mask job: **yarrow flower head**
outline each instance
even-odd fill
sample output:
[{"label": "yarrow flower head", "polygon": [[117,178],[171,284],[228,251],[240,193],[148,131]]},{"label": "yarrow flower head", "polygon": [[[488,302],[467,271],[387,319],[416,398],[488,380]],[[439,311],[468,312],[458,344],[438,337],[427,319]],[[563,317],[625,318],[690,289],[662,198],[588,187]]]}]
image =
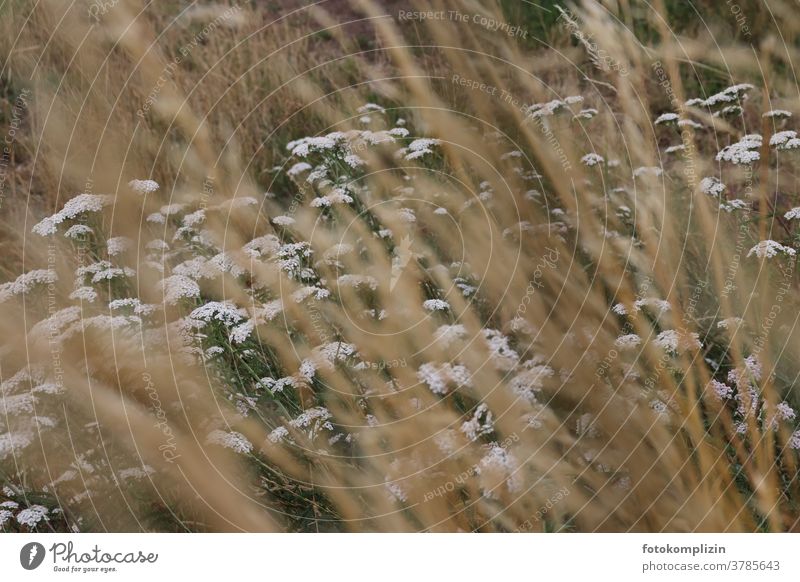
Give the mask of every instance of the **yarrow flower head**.
[{"label": "yarrow flower head", "polygon": [[705,194],[717,197],[723,193],[726,187],[717,177],[706,177],[701,180],[699,185],[700,191]]},{"label": "yarrow flower head", "polygon": [[31,528],[35,527],[42,521],[48,521],[48,517],[49,509],[41,505],[31,505],[31,506],[19,512],[16,517],[17,522],[21,525],[24,525]]},{"label": "yarrow flower head", "polygon": [[680,117],[676,114],[671,112],[667,112],[660,115],[655,121],[656,125],[669,123],[672,122],[677,122]]},{"label": "yarrow flower head", "polygon": [[71,220],[81,214],[95,212],[100,212],[106,206],[113,202],[113,198],[108,195],[96,195],[83,193],[69,200],[60,211],[36,224],[32,229],[33,233],[43,236],[55,234],[58,224],[66,220]]},{"label": "yarrow flower head", "polygon": [[619,348],[624,350],[629,349],[633,349],[640,345],[642,340],[637,334],[629,334],[618,337],[615,341],[615,345]]},{"label": "yarrow flower head", "polygon": [[135,179],[128,183],[129,187],[137,193],[143,195],[153,193],[159,190],[160,186],[158,183],[153,180],[147,179],[143,180]]},{"label": "yarrow flower head", "polygon": [[429,311],[445,311],[449,309],[450,305],[446,301],[439,299],[431,299],[423,302],[423,308]]},{"label": "yarrow flower head", "polygon": [[684,332],[676,330],[667,330],[658,334],[654,342],[658,346],[668,352],[675,353],[686,350],[697,349],[702,347],[698,334],[693,332]]},{"label": "yarrow flower head", "polygon": [[581,158],[581,162],[585,165],[590,167],[601,164],[605,161],[603,157],[595,153],[591,153],[586,155]]},{"label": "yarrow flower head", "polygon": [[757,150],[761,147],[763,139],[761,135],[755,134],[744,135],[738,142],[722,148],[715,158],[718,161],[727,161],[736,165],[748,165],[760,159],[760,154]]},{"label": "yarrow flower head", "polygon": [[770,240],[766,240],[758,243],[758,244],[751,248],[747,255],[749,257],[755,254],[759,258],[772,258],[776,256],[780,253],[793,257],[796,255],[796,250],[790,247],[782,245],[776,241]]},{"label": "yarrow flower head", "polygon": [[240,454],[248,454],[253,450],[253,446],[245,436],[238,432],[234,431],[227,432],[220,430],[214,430],[207,436],[206,443],[213,444],[228,448]]}]

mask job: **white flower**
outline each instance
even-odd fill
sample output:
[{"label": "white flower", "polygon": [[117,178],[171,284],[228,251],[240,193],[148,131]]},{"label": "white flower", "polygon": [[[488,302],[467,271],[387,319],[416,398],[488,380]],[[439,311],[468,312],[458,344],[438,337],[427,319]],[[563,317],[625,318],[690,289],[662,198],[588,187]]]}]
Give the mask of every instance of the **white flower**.
[{"label": "white flower", "polygon": [[670,303],[666,300],[651,297],[636,300],[634,303],[634,310],[639,311],[644,307],[648,307],[655,311],[660,315],[671,309]]},{"label": "white flower", "polygon": [[688,120],[682,120],[678,121],[677,125],[682,128],[685,127],[690,127],[694,129],[702,129],[703,125],[692,120],[686,119]]},{"label": "white flower", "polygon": [[615,341],[615,345],[619,348],[623,350],[629,349],[633,349],[640,345],[642,340],[637,334],[629,334],[618,337]]},{"label": "white flower", "polygon": [[200,295],[200,289],[198,283],[188,277],[181,275],[173,275],[162,280],[162,284],[165,295],[165,301],[169,304],[175,304],[180,300],[186,298],[198,298]]},{"label": "white flower", "polygon": [[686,106],[698,105],[702,105],[707,107],[711,107],[723,103],[729,103],[741,99],[747,91],[754,89],[754,86],[750,84],[738,84],[727,88],[721,92],[711,96],[705,100],[693,99],[686,102]]},{"label": "white flower", "polygon": [[373,290],[377,289],[378,281],[374,277],[366,275],[346,274],[337,278],[337,285],[344,287],[351,287],[355,288],[362,287],[366,287]]},{"label": "white flower", "polygon": [[432,147],[440,144],[440,140],[427,138],[422,138],[412,141],[405,150],[401,150],[401,154],[406,151],[410,152],[405,155],[405,160],[413,160],[424,156],[425,155],[433,153]]},{"label": "white flower", "polygon": [[93,230],[89,226],[81,224],[75,224],[68,229],[63,235],[67,238],[73,239],[77,239],[82,236],[92,234]]},{"label": "white flower", "polygon": [[[537,118],[551,116],[555,114],[559,110],[566,106],[567,102],[556,99],[546,103],[532,104],[527,110],[527,116],[531,118]],[[569,98],[574,104],[574,97]],[[579,99],[582,101],[582,97]]]},{"label": "white flower", "polygon": [[518,396],[535,402],[536,398],[536,393],[544,387],[545,380],[554,376],[555,372],[550,366],[533,363],[539,360],[528,360],[523,365],[529,369],[524,370],[511,379],[509,383],[509,387],[514,394]]},{"label": "white flower", "polygon": [[450,305],[446,301],[439,299],[430,299],[423,302],[423,308],[429,311],[444,311],[449,309]]},{"label": "white flower", "polygon": [[266,321],[270,321],[279,314],[283,311],[283,304],[280,299],[276,299],[265,304],[258,310],[258,315]]},{"label": "white flower", "polygon": [[453,325],[441,325],[434,333],[434,337],[437,341],[441,342],[443,346],[447,346],[466,337],[467,333],[466,328],[461,324],[457,324]]},{"label": "white flower", "polygon": [[412,223],[416,222],[416,217],[413,209],[407,208],[401,208],[398,210],[398,214],[401,220],[408,223]]},{"label": "white flower", "polygon": [[160,186],[157,182],[148,179],[144,180],[133,179],[127,185],[137,193],[141,195],[149,194],[155,192],[159,190]]},{"label": "white flower", "polygon": [[582,110],[572,118],[575,120],[584,119],[591,119],[598,114],[597,110],[593,108],[587,108]]},{"label": "white flower", "polygon": [[667,112],[669,113],[664,113],[659,116],[655,121],[655,125],[676,121],[680,118],[676,113]]},{"label": "white flower", "polygon": [[510,370],[518,363],[519,357],[518,353],[511,348],[509,344],[509,339],[498,330],[488,329],[483,329],[482,331],[489,353],[490,358],[498,369],[503,370]]},{"label": "white flower", "polygon": [[366,164],[366,162],[358,156],[354,154],[348,154],[344,156],[344,162],[349,166],[354,169],[356,169]]},{"label": "white flower", "polygon": [[741,138],[740,141],[725,147],[718,153],[715,159],[718,161],[727,161],[737,165],[748,165],[760,159],[760,153],[756,150],[761,147],[763,139],[761,135],[755,134],[749,134]]},{"label": "white flower", "polygon": [[778,416],[783,420],[789,421],[794,420],[796,416],[795,412],[791,406],[785,402],[780,402],[776,408]]},{"label": "white flower", "polygon": [[699,187],[702,193],[714,196],[720,196],[726,188],[717,177],[705,177],[700,182]]},{"label": "white flower", "polygon": [[733,116],[737,115],[741,115],[743,111],[739,105],[730,105],[724,107],[720,110],[712,114],[714,117]]},{"label": "white flower", "polygon": [[304,286],[292,293],[293,300],[297,303],[301,303],[310,296],[314,295],[317,300],[325,299],[330,296],[330,292],[326,289],[321,288],[314,286]]},{"label": "white flower", "polygon": [[227,326],[232,326],[240,322],[246,314],[242,309],[238,308],[232,303],[228,301],[223,302],[211,301],[195,309],[190,313],[189,318],[195,325],[198,329],[202,329],[206,323],[213,321],[218,321]]},{"label": "white flower", "polygon": [[788,141],[797,137],[797,131],[787,130],[775,133],[770,139],[769,144],[771,146],[780,146],[784,144]]},{"label": "white flower", "polygon": [[795,219],[800,219],[800,207],[795,207],[785,213],[784,218],[788,220]]},{"label": "white flower", "polygon": [[[496,486],[504,482],[509,492],[513,493],[519,491],[522,487],[521,477],[518,470],[518,464],[514,455],[496,443],[492,443],[490,451],[481,460],[477,468],[479,474],[487,477],[487,481],[483,484],[483,495],[487,498],[492,498],[496,497]],[[502,479],[499,484],[495,481],[499,476]]]},{"label": "white flower", "polygon": [[4,301],[13,296],[28,294],[35,286],[42,285],[49,285],[55,283],[58,279],[56,271],[48,269],[36,269],[23,274],[17,277],[15,281],[6,283],[0,285],[0,302]]},{"label": "white flower", "polygon": [[294,428],[299,428],[308,429],[308,436],[313,439],[317,433],[323,430],[333,431],[333,426],[330,420],[332,416],[329,410],[324,407],[313,407],[303,412],[297,417],[288,423]]},{"label": "white flower", "polygon": [[215,430],[207,435],[206,444],[213,444],[225,447],[242,454],[247,454],[252,451],[253,445],[249,442],[245,436],[238,432],[234,431],[227,432],[220,430]]},{"label": "white flower", "polygon": [[717,399],[722,400],[730,398],[733,394],[733,389],[728,385],[718,381],[712,379],[709,385]]},{"label": "white flower", "polygon": [[366,103],[366,104],[358,108],[356,112],[360,113],[377,112],[384,113],[385,109],[381,106],[373,103]]},{"label": "white flower", "polygon": [[256,259],[269,257],[278,251],[281,247],[280,241],[273,233],[253,239],[242,247],[243,252],[252,258]]},{"label": "white flower", "polygon": [[47,236],[55,233],[57,229],[57,225],[68,219],[73,219],[80,214],[91,212],[100,212],[104,207],[113,202],[113,197],[106,195],[95,195],[83,193],[69,200],[60,211],[36,224],[31,231],[42,236]]},{"label": "white flower", "polygon": [[199,224],[204,221],[206,217],[204,208],[200,208],[200,209],[188,214],[183,217],[181,222],[183,226],[191,228]]},{"label": "white flower", "polygon": [[18,455],[21,453],[21,449],[25,448],[33,442],[33,436],[28,432],[8,432],[0,434],[0,460],[4,459],[11,454]]},{"label": "white flower", "polygon": [[325,136],[311,137],[307,137],[292,141],[286,145],[293,155],[300,157],[305,157],[314,152],[319,152],[334,149],[343,139],[345,135],[340,132],[335,132]]},{"label": "white flower", "polygon": [[290,177],[294,177],[304,172],[308,171],[312,169],[312,167],[309,163],[305,162],[298,162],[291,167],[287,172]]},{"label": "white flower", "polygon": [[110,257],[122,254],[131,248],[133,241],[126,237],[115,237],[107,239],[107,251]]},{"label": "white flower", "polygon": [[685,145],[681,144],[672,146],[666,148],[665,153],[669,154],[685,150]]},{"label": "white flower", "polygon": [[601,164],[605,161],[603,157],[595,153],[591,153],[586,155],[581,158],[581,162],[587,166],[593,166]]},{"label": "white flower", "polygon": [[449,391],[449,385],[453,384],[457,387],[467,386],[471,386],[471,375],[468,369],[462,365],[455,365],[448,363],[441,364],[425,363],[418,369],[417,376],[420,382],[427,384],[430,390],[436,394],[443,395]]},{"label": "white flower", "polygon": [[743,323],[743,319],[739,317],[730,317],[732,318],[723,319],[717,323],[717,327],[723,329],[732,329],[737,327]]},{"label": "white flower", "polygon": [[465,434],[470,441],[475,441],[481,436],[493,432],[494,428],[493,416],[486,403],[481,403],[476,409],[471,419],[461,424],[460,431]]},{"label": "white flower", "polygon": [[152,467],[145,465],[142,467],[135,467],[119,470],[117,476],[122,480],[136,479],[137,480],[142,479],[154,473],[155,471]]},{"label": "white flower", "polygon": [[328,207],[334,204],[350,204],[354,202],[354,200],[347,192],[344,188],[334,188],[324,196],[316,198],[310,202],[310,206],[315,208],[322,207]]},{"label": "white flower", "polygon": [[736,210],[744,210],[749,208],[749,204],[745,201],[740,199],[734,199],[726,202],[720,203],[720,208],[725,211],[730,213]]},{"label": "white flower", "polygon": [[97,298],[97,292],[91,287],[86,286],[82,286],[74,290],[69,296],[70,299],[77,300],[86,301],[90,303],[94,302]]},{"label": "white flower", "polygon": [[160,208],[160,213],[165,216],[170,216],[182,212],[186,206],[185,204],[175,203],[176,204],[165,205]]},{"label": "white flower", "polygon": [[651,174],[657,177],[662,175],[663,171],[661,167],[637,167],[633,172],[633,177],[640,177],[647,174]]},{"label": "white flower", "polygon": [[19,524],[33,528],[43,520],[48,522],[48,516],[49,510],[45,507],[41,505],[31,505],[31,506],[21,511],[17,514],[16,519]]},{"label": "white flower", "polygon": [[761,117],[768,118],[788,118],[792,116],[791,112],[784,110],[778,109],[776,110],[772,110],[764,113]]},{"label": "white flower", "polygon": [[268,436],[268,440],[272,443],[277,443],[283,440],[288,435],[288,431],[285,427],[281,426],[271,431]]},{"label": "white flower", "polygon": [[752,248],[750,250],[747,255],[747,258],[754,254],[759,258],[771,258],[775,256],[779,253],[784,253],[792,257],[796,255],[795,249],[780,244],[772,240],[766,240],[760,242]]},{"label": "white flower", "polygon": [[699,340],[699,334],[692,332],[680,332],[676,330],[667,330],[658,334],[654,342],[659,347],[668,352],[674,353],[679,351],[694,349],[700,349],[702,345]]},{"label": "white flower", "polygon": [[295,377],[289,376],[277,380],[268,377],[260,379],[255,385],[255,389],[268,389],[273,394],[278,393],[282,393],[285,387],[290,386],[294,387],[300,383]]}]

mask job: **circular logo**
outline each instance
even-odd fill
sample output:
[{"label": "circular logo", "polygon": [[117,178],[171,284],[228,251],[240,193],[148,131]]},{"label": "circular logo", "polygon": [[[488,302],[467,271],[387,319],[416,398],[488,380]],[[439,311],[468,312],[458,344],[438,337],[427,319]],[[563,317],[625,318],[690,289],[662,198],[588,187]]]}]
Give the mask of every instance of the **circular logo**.
[{"label": "circular logo", "polygon": [[45,557],[45,549],[43,545],[37,542],[30,542],[23,546],[20,552],[20,562],[23,568],[27,570],[33,570],[40,566]]}]

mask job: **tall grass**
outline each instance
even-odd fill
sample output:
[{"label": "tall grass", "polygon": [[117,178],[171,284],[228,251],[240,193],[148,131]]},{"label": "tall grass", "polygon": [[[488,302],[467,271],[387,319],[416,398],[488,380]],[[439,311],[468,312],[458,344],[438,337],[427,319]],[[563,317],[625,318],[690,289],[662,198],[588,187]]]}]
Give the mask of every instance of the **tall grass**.
[{"label": "tall grass", "polygon": [[796,112],[789,72],[796,33],[792,20],[764,24],[765,8],[746,11],[755,38],[693,34],[703,20],[656,3],[650,11],[634,3],[515,9],[499,4],[463,0],[409,5],[326,2],[294,9],[248,4],[119,3],[15,2],[3,9],[4,87],[10,105],[24,89],[10,188],[3,190],[7,281],[0,302],[4,343],[0,361],[4,409],[0,445],[5,529],[315,531],[783,531],[797,526],[796,317],[794,147],[791,117],[766,111]]}]

